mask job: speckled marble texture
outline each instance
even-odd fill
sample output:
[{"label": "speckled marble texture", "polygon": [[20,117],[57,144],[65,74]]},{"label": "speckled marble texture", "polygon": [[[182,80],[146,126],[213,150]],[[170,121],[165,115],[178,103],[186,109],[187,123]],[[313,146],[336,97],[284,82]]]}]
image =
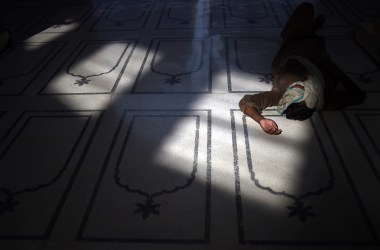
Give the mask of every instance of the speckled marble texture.
[{"label": "speckled marble texture", "polygon": [[266,91],[271,88],[270,63],[281,43],[280,32],[291,12],[302,0],[112,0],[42,1],[0,0],[0,27],[9,29],[12,37],[11,47],[0,53],[0,250],[27,250],[173,249],[177,250],[200,249],[380,249],[380,66],[353,40],[353,31],[358,22],[370,20],[380,21],[379,1],[325,0],[313,1],[317,13],[327,17],[325,26],[318,32],[324,36],[331,56],[341,67],[369,96],[363,104],[335,112],[317,112],[308,121],[300,122],[286,120],[271,108],[263,113],[275,120],[284,132],[279,136],[265,135],[258,125],[240,112],[237,104],[244,94]]}]

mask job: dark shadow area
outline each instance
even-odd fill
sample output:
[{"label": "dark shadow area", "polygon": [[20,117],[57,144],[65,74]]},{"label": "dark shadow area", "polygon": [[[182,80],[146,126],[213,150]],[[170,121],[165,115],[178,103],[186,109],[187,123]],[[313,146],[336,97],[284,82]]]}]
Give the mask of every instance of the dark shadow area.
[{"label": "dark shadow area", "polygon": [[[5,76],[0,76],[0,102],[11,106],[0,106],[0,124],[3,131],[0,135],[0,172],[7,168],[8,180],[3,179],[7,185],[27,184],[21,190],[0,184],[0,240],[51,240],[52,235],[67,225],[70,241],[104,243],[156,243],[205,245],[213,243],[215,232],[231,232],[237,240],[234,244],[251,244],[257,246],[351,246],[355,247],[378,246],[379,240],[375,228],[366,211],[345,167],[340,175],[348,179],[350,189],[339,190],[339,200],[355,200],[355,208],[341,208],[351,210],[358,215],[351,227],[340,227],[339,239],[331,238],[332,228],[324,228],[328,223],[318,223],[319,216],[303,199],[327,193],[327,199],[314,199],[311,203],[323,212],[330,207],[331,192],[334,188],[335,171],[329,160],[328,154],[322,150],[324,142],[317,129],[329,130],[318,113],[317,123],[310,121],[317,145],[321,147],[329,178],[323,188],[304,194],[304,180],[310,179],[307,162],[302,168],[295,195],[261,186],[255,180],[252,159],[260,155],[249,155],[252,141],[247,127],[241,126],[243,133],[237,132],[237,112],[225,119],[213,116],[213,110],[192,108],[199,98],[196,94],[212,94],[212,76],[217,74],[212,67],[212,47],[204,43],[209,37],[190,32],[175,40],[198,41],[189,57],[182,58],[184,65],[188,61],[192,70],[186,73],[173,61],[173,72],[163,72],[159,67],[166,68],[171,57],[157,52],[165,41],[175,34],[175,29],[162,29],[162,34],[169,33],[167,37],[146,43],[143,31],[140,36],[136,30],[110,31],[110,36],[98,40],[111,41],[112,32],[120,32],[130,42],[129,47],[147,52],[133,88],[123,93],[115,93],[117,82],[109,93],[84,93],[83,97],[101,98],[105,95],[111,97],[110,105],[101,109],[85,110],[75,109],[63,101],[60,94],[42,96],[45,84],[36,82],[38,75],[64,51],[69,51],[66,46],[74,39],[76,44],[63,61],[72,60],[72,65],[81,63],[103,48],[101,43],[91,47],[79,47],[87,38],[75,31],[56,33],[57,37],[28,51],[23,41],[39,34],[73,24],[79,19],[82,24],[96,24],[113,5],[124,1],[60,1],[25,1],[25,10],[38,8],[21,20],[12,19],[11,11],[21,11],[17,1],[0,1],[0,13],[6,13],[12,21],[3,20],[1,26],[10,29],[12,45],[0,54],[0,60],[7,59]],[[222,139],[232,142],[234,156],[222,167],[234,169],[235,186],[231,189],[212,184],[213,175],[220,167],[213,169],[213,128],[225,128],[233,131]],[[288,206],[270,206],[263,200],[248,199],[240,183],[240,174],[243,168],[251,174],[251,184],[246,187],[259,189],[267,195],[281,196],[289,200]],[[166,92],[154,91],[154,85],[147,85],[148,91],[137,92],[140,83],[151,83],[154,73],[160,75],[160,83],[175,87],[179,84],[193,81],[193,72],[202,72],[200,79],[208,79],[194,86],[196,91],[178,87],[178,91]],[[22,173],[23,156],[30,149],[41,147],[46,146],[46,159],[41,159],[41,166],[28,166],[28,170]],[[148,15],[162,16],[154,6],[165,2],[151,0],[133,6],[143,12],[130,18],[132,22]],[[173,169],[173,162],[156,155],[168,153],[165,149],[167,141],[173,137],[178,138],[178,150],[173,143],[169,149],[179,154],[172,158],[178,162],[178,169]],[[18,104],[33,93],[36,101],[49,105],[38,110]],[[75,5],[84,6],[83,14],[62,15],[62,7]],[[144,105],[130,104],[130,100],[140,95],[143,100],[157,94],[156,100]],[[210,7],[204,15],[211,15],[210,10],[217,8],[230,8],[226,1],[210,1]],[[91,79],[84,74],[75,74],[78,86],[91,86]],[[191,24],[195,19],[174,16],[169,10],[167,17],[184,25]],[[125,54],[118,79],[128,71],[128,53],[124,49]],[[313,158],[313,146],[305,144],[302,150],[305,158]],[[29,177],[38,172],[49,177],[34,184]],[[212,36],[226,37],[225,30],[219,27],[211,30]],[[249,37],[252,31],[249,27],[235,32],[236,36]],[[192,126],[184,126],[185,135],[181,136],[181,119],[188,119]],[[186,95],[179,107],[172,105],[173,99]],[[10,57],[15,50],[18,57],[27,61],[14,62]],[[224,222],[215,216],[227,214],[233,217],[225,220],[234,224]],[[55,15],[42,16],[45,4]],[[15,162],[18,176],[9,175]],[[59,68],[50,78],[70,69]],[[236,140],[244,140],[244,148],[237,147]],[[39,86],[40,90],[28,92],[33,84]],[[359,241],[348,237],[354,230]],[[154,102],[165,102],[159,109],[154,106]],[[175,1],[167,1],[168,6],[176,7]],[[115,26],[122,23],[107,17]],[[74,200],[82,201],[78,207],[73,204]],[[255,23],[252,18],[247,18],[247,24]],[[152,56],[157,56],[157,60],[150,64]],[[246,159],[242,162],[238,155],[245,155]],[[20,64],[30,68],[16,69]],[[290,146],[286,138],[281,143]],[[40,142],[39,136],[49,138]],[[239,11],[234,11],[233,16],[239,16]],[[258,223],[264,228],[253,228]],[[319,236],[310,238],[311,232]],[[321,176],[314,176],[316,183]],[[70,137],[64,136],[68,129]],[[81,198],[81,189],[86,195]],[[95,19],[93,12],[99,12]],[[170,46],[163,48],[170,52]],[[81,93],[73,93],[77,98]],[[30,155],[25,159],[35,159]],[[260,13],[259,19],[266,16]],[[200,31],[206,34],[207,28]],[[360,232],[357,228],[367,229]],[[193,13],[197,10],[188,8]],[[259,135],[258,139],[266,139]]]}]

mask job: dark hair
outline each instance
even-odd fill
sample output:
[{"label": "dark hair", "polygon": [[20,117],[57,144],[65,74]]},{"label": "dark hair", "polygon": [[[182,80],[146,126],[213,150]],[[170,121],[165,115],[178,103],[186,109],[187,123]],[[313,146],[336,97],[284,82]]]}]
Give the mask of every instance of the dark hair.
[{"label": "dark hair", "polygon": [[311,109],[306,106],[305,102],[300,102],[298,103],[294,103],[288,106],[288,108],[284,111],[284,115],[285,113],[287,119],[298,120],[302,121],[307,119],[311,117],[315,110],[316,109]]}]

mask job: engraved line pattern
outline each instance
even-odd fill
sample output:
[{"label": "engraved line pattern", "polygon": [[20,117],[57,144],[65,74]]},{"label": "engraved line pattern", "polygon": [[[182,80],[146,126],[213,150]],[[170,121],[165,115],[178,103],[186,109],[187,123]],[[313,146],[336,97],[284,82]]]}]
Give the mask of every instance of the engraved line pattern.
[{"label": "engraved line pattern", "polygon": [[294,206],[288,206],[287,208],[291,210],[289,214],[290,217],[297,216],[302,222],[306,222],[308,216],[314,217],[316,215],[311,211],[312,207],[310,206],[304,206],[303,200],[313,195],[320,195],[324,192],[332,189],[334,185],[334,173],[326,154],[322,145],[323,145],[312,120],[310,120],[312,126],[319,145],[322,150],[325,162],[328,169],[329,177],[328,184],[319,188],[318,190],[314,191],[307,190],[302,194],[298,196],[289,193],[285,191],[281,191],[281,192],[273,190],[271,187],[267,187],[260,184],[260,180],[257,179],[255,173],[250,150],[249,137],[246,118],[245,114],[242,119],[243,119],[246,149],[248,166],[249,171],[251,175],[252,180],[258,188],[265,190],[274,195],[278,195],[286,197],[290,199],[294,200]]},{"label": "engraved line pattern", "polygon": [[[131,193],[136,193],[146,198],[145,203],[135,203],[139,208],[134,213],[141,213],[144,220],[151,214],[159,214],[158,208],[161,204],[154,203],[154,198],[165,194],[171,194],[177,192],[190,186],[195,179],[195,175],[197,171],[198,157],[199,129],[200,123],[200,116],[192,116],[196,118],[196,128],[195,145],[194,154],[193,169],[190,175],[190,177],[186,182],[186,183],[180,186],[176,186],[173,188],[168,190],[164,189],[160,191],[153,193],[149,193],[139,188],[135,189],[131,188],[128,184],[123,184],[120,179],[120,164],[123,154],[123,153],[120,154],[118,160],[115,170],[115,174],[114,176],[116,184],[120,187]],[[139,117],[149,117],[153,118],[158,117],[190,117],[188,116],[182,116],[178,115],[174,116],[156,116],[152,115],[148,116],[147,115],[143,116],[134,116],[131,123],[129,127],[122,147],[121,152],[124,152],[130,135],[132,131],[135,119]]]},{"label": "engraved line pattern", "polygon": [[157,54],[160,47],[161,43],[174,43],[179,41],[159,41],[156,48],[151,64],[151,71],[157,74],[169,76],[171,78],[165,79],[165,83],[170,83],[168,84],[173,85],[181,82],[181,79],[177,77],[189,75],[198,72],[203,66],[204,51],[205,49],[204,42],[205,41],[201,40],[201,46],[200,61],[198,66],[194,69],[187,72],[174,73],[164,72],[158,70],[154,68],[154,66]]}]

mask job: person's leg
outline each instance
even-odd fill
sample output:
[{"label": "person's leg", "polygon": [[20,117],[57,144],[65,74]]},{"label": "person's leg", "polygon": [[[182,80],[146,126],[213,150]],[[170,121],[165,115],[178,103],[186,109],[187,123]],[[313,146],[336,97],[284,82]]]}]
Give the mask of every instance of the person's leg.
[{"label": "person's leg", "polygon": [[282,31],[281,35],[285,43],[292,40],[296,40],[298,38],[303,36],[312,34],[314,31],[314,8],[312,4],[308,3],[302,3],[297,7],[289,18]]},{"label": "person's leg", "polygon": [[331,86],[330,90],[327,85],[325,96],[326,101],[329,103],[332,108],[339,109],[346,107],[346,106],[357,105],[362,103],[366,97],[366,93],[357,86],[355,82],[348,77],[332,60],[321,61],[321,66],[329,75],[332,81],[336,83],[336,84],[340,83],[340,85],[344,89],[336,89],[336,86]]}]

